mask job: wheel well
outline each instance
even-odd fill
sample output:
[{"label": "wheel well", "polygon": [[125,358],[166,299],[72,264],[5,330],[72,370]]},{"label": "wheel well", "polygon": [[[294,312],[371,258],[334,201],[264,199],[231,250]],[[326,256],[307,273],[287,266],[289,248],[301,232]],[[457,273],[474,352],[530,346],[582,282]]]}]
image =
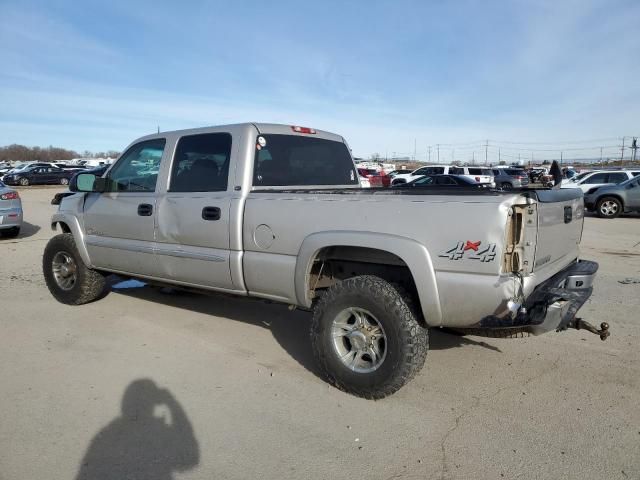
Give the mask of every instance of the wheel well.
[{"label": "wheel well", "polygon": [[345,279],[361,275],[374,275],[400,287],[403,292],[410,296],[409,300],[416,306],[417,313],[421,312],[417,290],[413,276],[407,264],[401,258],[394,254],[383,250],[365,247],[343,246],[332,246],[323,248],[318,251],[312,262],[307,281],[307,287],[311,298],[317,298],[321,292],[336,283]]},{"label": "wheel well", "polygon": [[66,223],[59,221],[60,222],[56,222],[52,223],[52,229],[54,230],[56,229],[56,225],[59,225],[63,233],[71,233],[71,229],[70,228]]}]

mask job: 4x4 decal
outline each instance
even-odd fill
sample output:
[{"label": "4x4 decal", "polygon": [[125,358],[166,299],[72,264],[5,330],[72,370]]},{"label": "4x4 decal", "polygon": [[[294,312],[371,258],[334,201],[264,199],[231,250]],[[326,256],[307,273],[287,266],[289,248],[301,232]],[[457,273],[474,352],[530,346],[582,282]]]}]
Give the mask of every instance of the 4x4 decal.
[{"label": "4x4 decal", "polygon": [[[463,259],[478,260],[482,262],[490,262],[494,260],[496,256],[496,243],[490,243],[481,247],[482,241],[468,241],[461,241],[457,242],[456,246],[441,253],[439,257],[449,258],[449,260],[458,260]],[[470,251],[473,252],[465,257],[465,252]]]}]

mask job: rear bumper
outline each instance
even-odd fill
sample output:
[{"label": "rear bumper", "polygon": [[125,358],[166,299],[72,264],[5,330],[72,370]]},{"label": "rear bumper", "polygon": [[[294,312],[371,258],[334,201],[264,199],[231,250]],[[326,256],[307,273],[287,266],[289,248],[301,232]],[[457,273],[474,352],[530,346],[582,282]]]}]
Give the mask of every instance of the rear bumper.
[{"label": "rear bumper", "polygon": [[595,261],[576,261],[540,285],[530,294],[520,311],[512,317],[500,318],[493,316],[484,318],[480,323],[479,327],[489,329],[516,329],[529,332],[536,335],[555,330],[559,331],[567,329],[576,316],[577,312],[593,293],[593,284],[599,266]]},{"label": "rear bumper", "polygon": [[0,209],[0,229],[4,229],[16,227],[20,227],[22,225],[23,217],[22,208],[11,208],[9,209]]}]

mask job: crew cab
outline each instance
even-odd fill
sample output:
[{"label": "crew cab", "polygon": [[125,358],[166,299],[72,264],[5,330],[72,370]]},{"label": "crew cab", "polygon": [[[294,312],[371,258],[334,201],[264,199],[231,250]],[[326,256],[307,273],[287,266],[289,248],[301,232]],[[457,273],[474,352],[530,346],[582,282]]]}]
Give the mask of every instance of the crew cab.
[{"label": "crew cab", "polygon": [[429,328],[447,327],[499,336],[586,327],[606,338],[607,325],[598,330],[575,316],[578,310],[591,294],[598,264],[578,258],[584,209],[580,190],[540,190],[501,192],[489,189],[362,189],[347,143],[340,135],[305,127],[272,124],[248,123],[153,134],[134,141],[102,178],[81,172],[69,185],[74,194],[64,197],[50,223],[61,232],[49,241],[43,255],[43,274],[51,294],[63,304],[78,305],[101,299],[107,287],[106,276],[112,273],[179,288],[261,298],[312,311],[311,334],[313,351],[321,371],[331,383],[350,393],[367,398],[381,398],[398,390],[422,368],[426,358]]}]

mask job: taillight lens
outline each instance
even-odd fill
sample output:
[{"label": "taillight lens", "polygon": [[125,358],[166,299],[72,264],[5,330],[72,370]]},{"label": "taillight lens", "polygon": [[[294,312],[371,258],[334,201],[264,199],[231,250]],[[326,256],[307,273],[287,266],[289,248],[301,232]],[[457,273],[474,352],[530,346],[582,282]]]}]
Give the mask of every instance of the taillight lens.
[{"label": "taillight lens", "polygon": [[475,177],[475,181],[479,183],[481,181],[480,177]]},{"label": "taillight lens", "polygon": [[18,199],[20,198],[18,192],[10,192],[0,195],[0,199],[3,200],[11,200]]},{"label": "taillight lens", "polygon": [[316,130],[311,128],[298,126],[291,126],[292,130],[295,132],[299,133],[312,134],[316,134]]}]

